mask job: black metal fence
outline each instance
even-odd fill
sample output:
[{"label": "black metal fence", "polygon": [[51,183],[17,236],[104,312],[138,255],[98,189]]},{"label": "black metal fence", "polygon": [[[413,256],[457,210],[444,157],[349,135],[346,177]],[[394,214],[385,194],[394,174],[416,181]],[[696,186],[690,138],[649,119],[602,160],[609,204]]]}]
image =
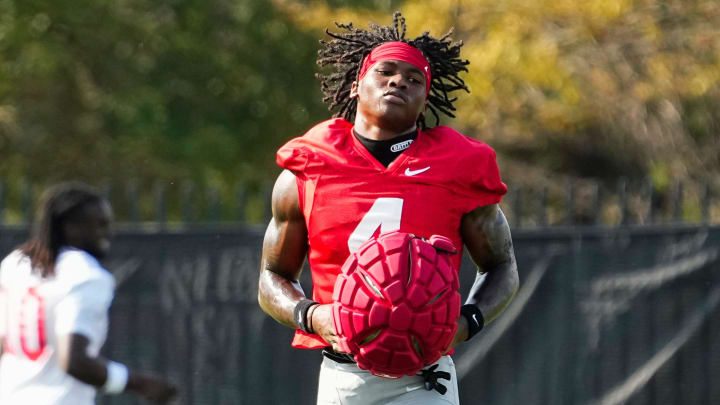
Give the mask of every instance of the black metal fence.
[{"label": "black metal fence", "polygon": [[[455,356],[462,403],[495,405],[524,404],[610,405],[617,404],[720,404],[720,335],[720,227],[677,225],[601,227],[593,226],[515,230],[514,238],[521,279],[520,291],[505,312],[475,339],[458,347]],[[257,279],[263,226],[246,225],[177,231],[124,229],[117,233],[112,255],[105,263],[119,282],[111,316],[111,332],[104,352],[110,357],[136,367],[165,374],[181,386],[181,405],[270,404],[314,404],[320,355],[316,352],[289,348],[291,331],[277,324],[256,305]],[[0,227],[0,254],[5,254],[26,236],[24,228]],[[466,259],[461,270],[462,294],[466,295],[475,271]],[[115,405],[143,403],[131,395],[101,398],[103,404]],[[309,290],[306,271],[302,283]]]},{"label": "black metal fence", "polygon": [[591,179],[572,179],[562,187],[511,188],[503,206],[514,228],[542,227],[564,225],[598,225],[611,226],[680,223],[696,223],[701,224],[720,223],[720,199],[716,190],[707,183],[690,183],[676,182],[660,186],[654,184],[649,180],[640,182],[621,179],[612,185]]},{"label": "black metal fence", "polygon": [[[265,222],[269,219],[272,184],[268,183],[253,187],[239,186],[222,188],[186,181],[159,181],[145,182],[131,179],[123,183],[107,183],[95,184],[112,203],[117,221],[122,224],[149,226],[162,229],[167,228],[179,228],[195,225],[216,224],[221,222],[232,224]],[[23,179],[11,182],[0,179],[0,225],[22,225],[32,222],[35,203],[39,200],[39,196],[45,185],[33,184]]]},{"label": "black metal fence", "polygon": [[[574,179],[561,187],[510,187],[510,193],[504,198],[503,208],[513,228],[528,228],[581,225],[596,225],[611,226],[679,223],[694,223],[701,224],[720,223],[720,191],[705,183],[675,183],[659,185],[649,181],[635,182],[620,179],[614,185],[590,179]],[[181,229],[195,224],[220,223],[234,224],[267,222],[270,215],[270,198],[272,184],[266,183],[256,186],[217,187],[180,180],[137,181],[132,179],[122,183],[104,183],[97,185],[111,201],[118,221],[125,224],[142,224],[160,229]],[[34,204],[42,187],[20,179],[6,181],[0,180],[0,224],[21,225],[32,221]]]}]

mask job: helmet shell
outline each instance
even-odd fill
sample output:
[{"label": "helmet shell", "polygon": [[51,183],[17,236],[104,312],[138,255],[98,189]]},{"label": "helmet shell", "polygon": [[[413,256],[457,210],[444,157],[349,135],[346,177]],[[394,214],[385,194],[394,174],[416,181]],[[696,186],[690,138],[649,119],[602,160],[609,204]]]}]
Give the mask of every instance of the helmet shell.
[{"label": "helmet shell", "polygon": [[460,300],[458,275],[451,263],[451,256],[458,251],[447,237],[435,235],[426,240],[404,232],[394,231],[369,240],[347,258],[335,283],[333,297],[333,321],[339,340],[339,345],[343,351],[352,354],[359,367],[379,376],[396,378],[405,375],[414,375],[426,365],[434,363],[447,350],[455,335],[460,308]]}]

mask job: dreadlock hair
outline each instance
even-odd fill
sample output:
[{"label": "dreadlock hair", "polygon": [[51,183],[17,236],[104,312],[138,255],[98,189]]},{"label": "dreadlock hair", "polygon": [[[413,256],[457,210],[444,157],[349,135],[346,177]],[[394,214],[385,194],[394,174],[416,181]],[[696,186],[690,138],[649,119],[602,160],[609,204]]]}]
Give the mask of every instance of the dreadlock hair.
[{"label": "dreadlock hair", "polygon": [[43,195],[39,213],[39,217],[30,239],[17,248],[29,258],[34,269],[39,269],[43,277],[51,276],[54,272],[55,263],[60,247],[66,243],[63,231],[63,225],[68,221],[77,220],[80,212],[88,203],[95,203],[105,200],[98,192],[84,183],[76,182],[59,183],[48,189]]},{"label": "dreadlock hair", "polygon": [[[344,24],[334,23],[337,27],[347,31],[342,33],[332,33],[326,29],[326,33],[334,39],[327,41],[320,40],[322,46],[318,53],[317,63],[322,67],[332,65],[336,71],[329,74],[315,74],[321,81],[321,90],[323,94],[323,102],[329,103],[329,111],[337,110],[332,117],[342,117],[349,121],[354,121],[358,100],[350,97],[352,83],[356,81],[364,58],[376,47],[386,42],[397,41],[404,42],[420,50],[428,61],[431,73],[431,87],[427,98],[429,108],[435,118],[435,126],[440,122],[438,112],[454,118],[455,107],[453,103],[457,98],[450,98],[449,93],[461,89],[470,92],[458,74],[462,71],[467,71],[468,60],[459,59],[462,42],[451,42],[452,29],[439,39],[431,37],[427,31],[417,38],[409,40],[405,38],[406,30],[405,18],[398,12],[394,12],[392,26],[381,26],[371,23],[369,31],[355,28],[352,23]],[[421,113],[417,121],[419,128],[426,128],[425,116]]]}]

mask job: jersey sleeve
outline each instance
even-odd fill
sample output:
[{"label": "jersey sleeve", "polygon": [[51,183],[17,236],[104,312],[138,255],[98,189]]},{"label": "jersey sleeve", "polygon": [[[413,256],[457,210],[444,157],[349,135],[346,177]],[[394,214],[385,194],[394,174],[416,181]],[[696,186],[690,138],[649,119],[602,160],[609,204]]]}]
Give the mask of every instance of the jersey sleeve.
[{"label": "jersey sleeve", "polygon": [[307,149],[303,146],[303,139],[297,138],[288,142],[279,149],[277,153],[276,160],[277,164],[282,168],[290,170],[297,174],[304,172],[309,161]]},{"label": "jersey sleeve", "polygon": [[463,162],[463,170],[466,176],[462,176],[463,183],[458,191],[461,201],[463,213],[467,213],[478,207],[499,203],[502,199],[502,196],[507,193],[507,186],[502,182],[494,150],[485,144],[479,143],[472,148],[472,153],[468,154]]},{"label": "jersey sleeve", "polygon": [[290,140],[278,150],[276,157],[277,164],[282,168],[290,170],[301,180],[305,180],[327,169],[327,161],[329,156],[337,157],[338,149],[350,139],[347,135],[351,132],[352,124],[342,118],[334,118],[317,124],[301,136]]},{"label": "jersey sleeve", "polygon": [[61,336],[74,333],[83,335],[93,342],[102,341],[107,332],[108,322],[108,313],[114,294],[114,281],[111,276],[96,276],[73,286],[68,293],[61,300],[55,308],[55,332],[57,336]]}]

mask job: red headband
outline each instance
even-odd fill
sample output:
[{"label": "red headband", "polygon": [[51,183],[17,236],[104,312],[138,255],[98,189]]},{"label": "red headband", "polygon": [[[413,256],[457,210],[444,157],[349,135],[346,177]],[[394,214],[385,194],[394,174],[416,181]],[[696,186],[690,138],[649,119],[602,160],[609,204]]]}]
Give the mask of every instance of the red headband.
[{"label": "red headband", "polygon": [[429,92],[431,81],[431,76],[429,63],[420,50],[404,42],[395,41],[381,44],[372,50],[364,59],[357,80],[361,80],[369,69],[375,64],[382,61],[391,60],[396,60],[406,62],[418,68],[424,73],[426,82],[426,97]]}]

